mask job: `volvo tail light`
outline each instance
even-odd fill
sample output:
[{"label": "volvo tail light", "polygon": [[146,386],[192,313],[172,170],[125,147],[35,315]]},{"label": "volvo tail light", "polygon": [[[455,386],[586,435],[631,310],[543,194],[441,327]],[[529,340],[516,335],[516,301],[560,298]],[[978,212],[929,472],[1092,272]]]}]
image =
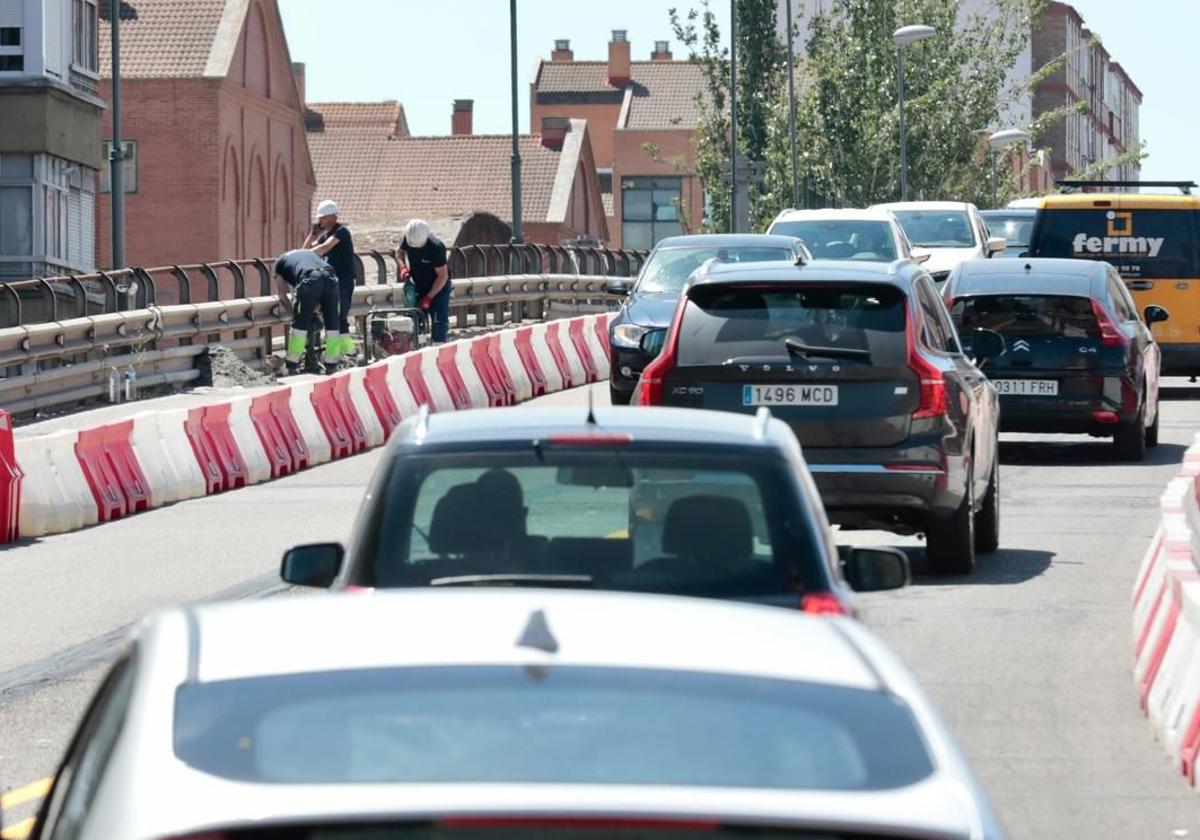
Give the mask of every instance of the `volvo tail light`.
[{"label": "volvo tail light", "polygon": [[637,390],[639,406],[658,406],[664,403],[664,381],[666,376],[676,365],[680,323],[687,301],[686,291],[680,298],[662,349],[659,355],[648,364],[642,372]]},{"label": "volvo tail light", "polygon": [[1092,299],[1092,309],[1100,330],[1103,347],[1124,347],[1128,344],[1128,340],[1119,330],[1107,310],[1098,300]]},{"label": "volvo tail light", "polygon": [[948,410],[948,398],[944,379],[941,370],[922,355],[918,349],[916,334],[919,324],[911,312],[909,314],[906,335],[908,355],[907,364],[919,381],[919,405],[912,415],[913,419],[924,419],[945,415]]}]

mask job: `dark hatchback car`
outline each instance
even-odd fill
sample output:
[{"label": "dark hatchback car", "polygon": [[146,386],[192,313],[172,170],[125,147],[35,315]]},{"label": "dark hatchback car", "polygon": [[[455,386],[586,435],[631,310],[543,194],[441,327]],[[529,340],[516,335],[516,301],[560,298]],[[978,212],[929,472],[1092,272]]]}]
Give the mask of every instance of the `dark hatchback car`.
[{"label": "dark hatchback car", "polygon": [[1157,445],[1160,353],[1148,326],[1168,319],[1165,309],[1151,305],[1140,316],[1125,283],[1108,263],[1083,260],[1027,258],[1019,261],[962,263],[943,289],[953,319],[966,340],[979,327],[999,333],[1006,341],[1006,351],[985,361],[983,368],[1002,398],[1001,430],[1018,432],[1079,433],[1113,437],[1118,454],[1126,460],[1142,460],[1147,445]]},{"label": "dark hatchback car", "polygon": [[997,255],[1003,258],[1018,258],[1028,250],[1032,231],[1038,210],[1030,208],[1009,208],[980,211],[980,214],[992,235],[1006,239],[1006,249]]},{"label": "dark hatchback car", "polygon": [[[815,261],[805,264],[718,267],[690,285],[658,357],[645,370],[634,399],[640,404],[703,408],[752,413],[765,406],[790,425],[800,441],[831,520],[847,528],[881,528],[901,533],[925,532],[930,566],[939,573],[969,573],[976,553],[996,550],[999,539],[997,444],[998,401],[994,389],[963,350],[930,274],[911,261],[877,264]],[[976,353],[999,352],[1003,339],[986,331],[975,338]]]},{"label": "dark hatchback car", "polygon": [[607,289],[610,293],[627,295],[610,326],[610,397],[614,405],[628,404],[633,389],[643,368],[652,358],[641,349],[642,337],[657,330],[665,331],[671,320],[681,291],[689,277],[709,260],[735,263],[769,261],[794,261],[803,247],[795,237],[746,234],[712,234],[669,237],[660,241],[649,255],[635,281],[617,277],[608,280]]},{"label": "dark hatchback car", "polygon": [[339,544],[300,546],[285,554],[281,577],[293,584],[344,589],[461,586],[573,587],[743,600],[782,605],[814,613],[852,613],[850,592],[897,588],[908,583],[907,559],[895,549],[852,549],[839,556],[822,505],[793,434],[765,411],[751,418],[711,412],[598,407],[465,412],[414,417],[396,430],[368,488],[347,555]]}]

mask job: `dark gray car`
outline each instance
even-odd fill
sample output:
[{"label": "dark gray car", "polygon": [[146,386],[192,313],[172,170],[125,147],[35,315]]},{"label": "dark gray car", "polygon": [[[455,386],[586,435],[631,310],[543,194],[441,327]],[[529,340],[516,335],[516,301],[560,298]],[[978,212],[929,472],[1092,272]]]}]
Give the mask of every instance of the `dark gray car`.
[{"label": "dark gray car", "polygon": [[[815,261],[793,265],[720,266],[690,284],[659,356],[645,370],[633,400],[640,404],[718,409],[750,413],[764,405],[793,428],[802,445],[831,520],[848,528],[881,528],[901,533],[925,532],[932,569],[944,573],[969,573],[976,553],[996,550],[999,538],[997,447],[998,398],[994,389],[963,349],[930,274],[910,261],[881,264]],[[972,335],[974,352],[980,356],[1002,352],[1003,340],[992,331]]]}]

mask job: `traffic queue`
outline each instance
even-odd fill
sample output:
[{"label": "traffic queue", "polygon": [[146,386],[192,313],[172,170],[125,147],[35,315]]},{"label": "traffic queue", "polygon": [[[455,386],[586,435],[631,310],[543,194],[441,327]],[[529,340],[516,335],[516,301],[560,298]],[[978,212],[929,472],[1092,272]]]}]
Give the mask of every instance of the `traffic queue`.
[{"label": "traffic queue", "polygon": [[295,546],[284,555],[280,575],[300,593],[258,602],[174,608],[147,620],[102,684],[65,756],[33,830],[35,838],[165,838],[596,837],[717,834],[820,838],[1002,838],[1004,829],[946,727],[910,673],[861,621],[856,593],[901,589],[912,579],[906,552],[837,544],[834,527],[923,535],[931,573],[962,576],[1001,545],[1000,432],[1058,431],[1112,438],[1116,457],[1137,462],[1158,442],[1159,369],[1188,374],[1192,347],[1174,328],[1184,300],[1170,285],[1200,266],[1161,262],[1193,246],[1175,243],[1172,213],[1194,206],[1190,197],[1087,193],[1043,199],[1032,214],[938,201],[781,213],[764,235],[677,236],[660,241],[633,281],[613,277],[608,291],[624,297],[610,324],[610,406],[505,408],[443,414],[421,409],[394,430],[369,486],[350,542]]}]

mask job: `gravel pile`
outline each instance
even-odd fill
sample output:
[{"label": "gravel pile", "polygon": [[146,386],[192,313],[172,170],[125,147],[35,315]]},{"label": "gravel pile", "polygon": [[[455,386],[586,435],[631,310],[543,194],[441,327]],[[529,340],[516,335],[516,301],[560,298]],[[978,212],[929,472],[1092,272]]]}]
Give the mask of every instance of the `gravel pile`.
[{"label": "gravel pile", "polygon": [[197,367],[200,372],[200,378],[195,384],[199,386],[228,387],[242,386],[246,387],[270,385],[275,382],[274,376],[252,369],[231,350],[221,345],[209,345],[206,352],[197,356]]}]

